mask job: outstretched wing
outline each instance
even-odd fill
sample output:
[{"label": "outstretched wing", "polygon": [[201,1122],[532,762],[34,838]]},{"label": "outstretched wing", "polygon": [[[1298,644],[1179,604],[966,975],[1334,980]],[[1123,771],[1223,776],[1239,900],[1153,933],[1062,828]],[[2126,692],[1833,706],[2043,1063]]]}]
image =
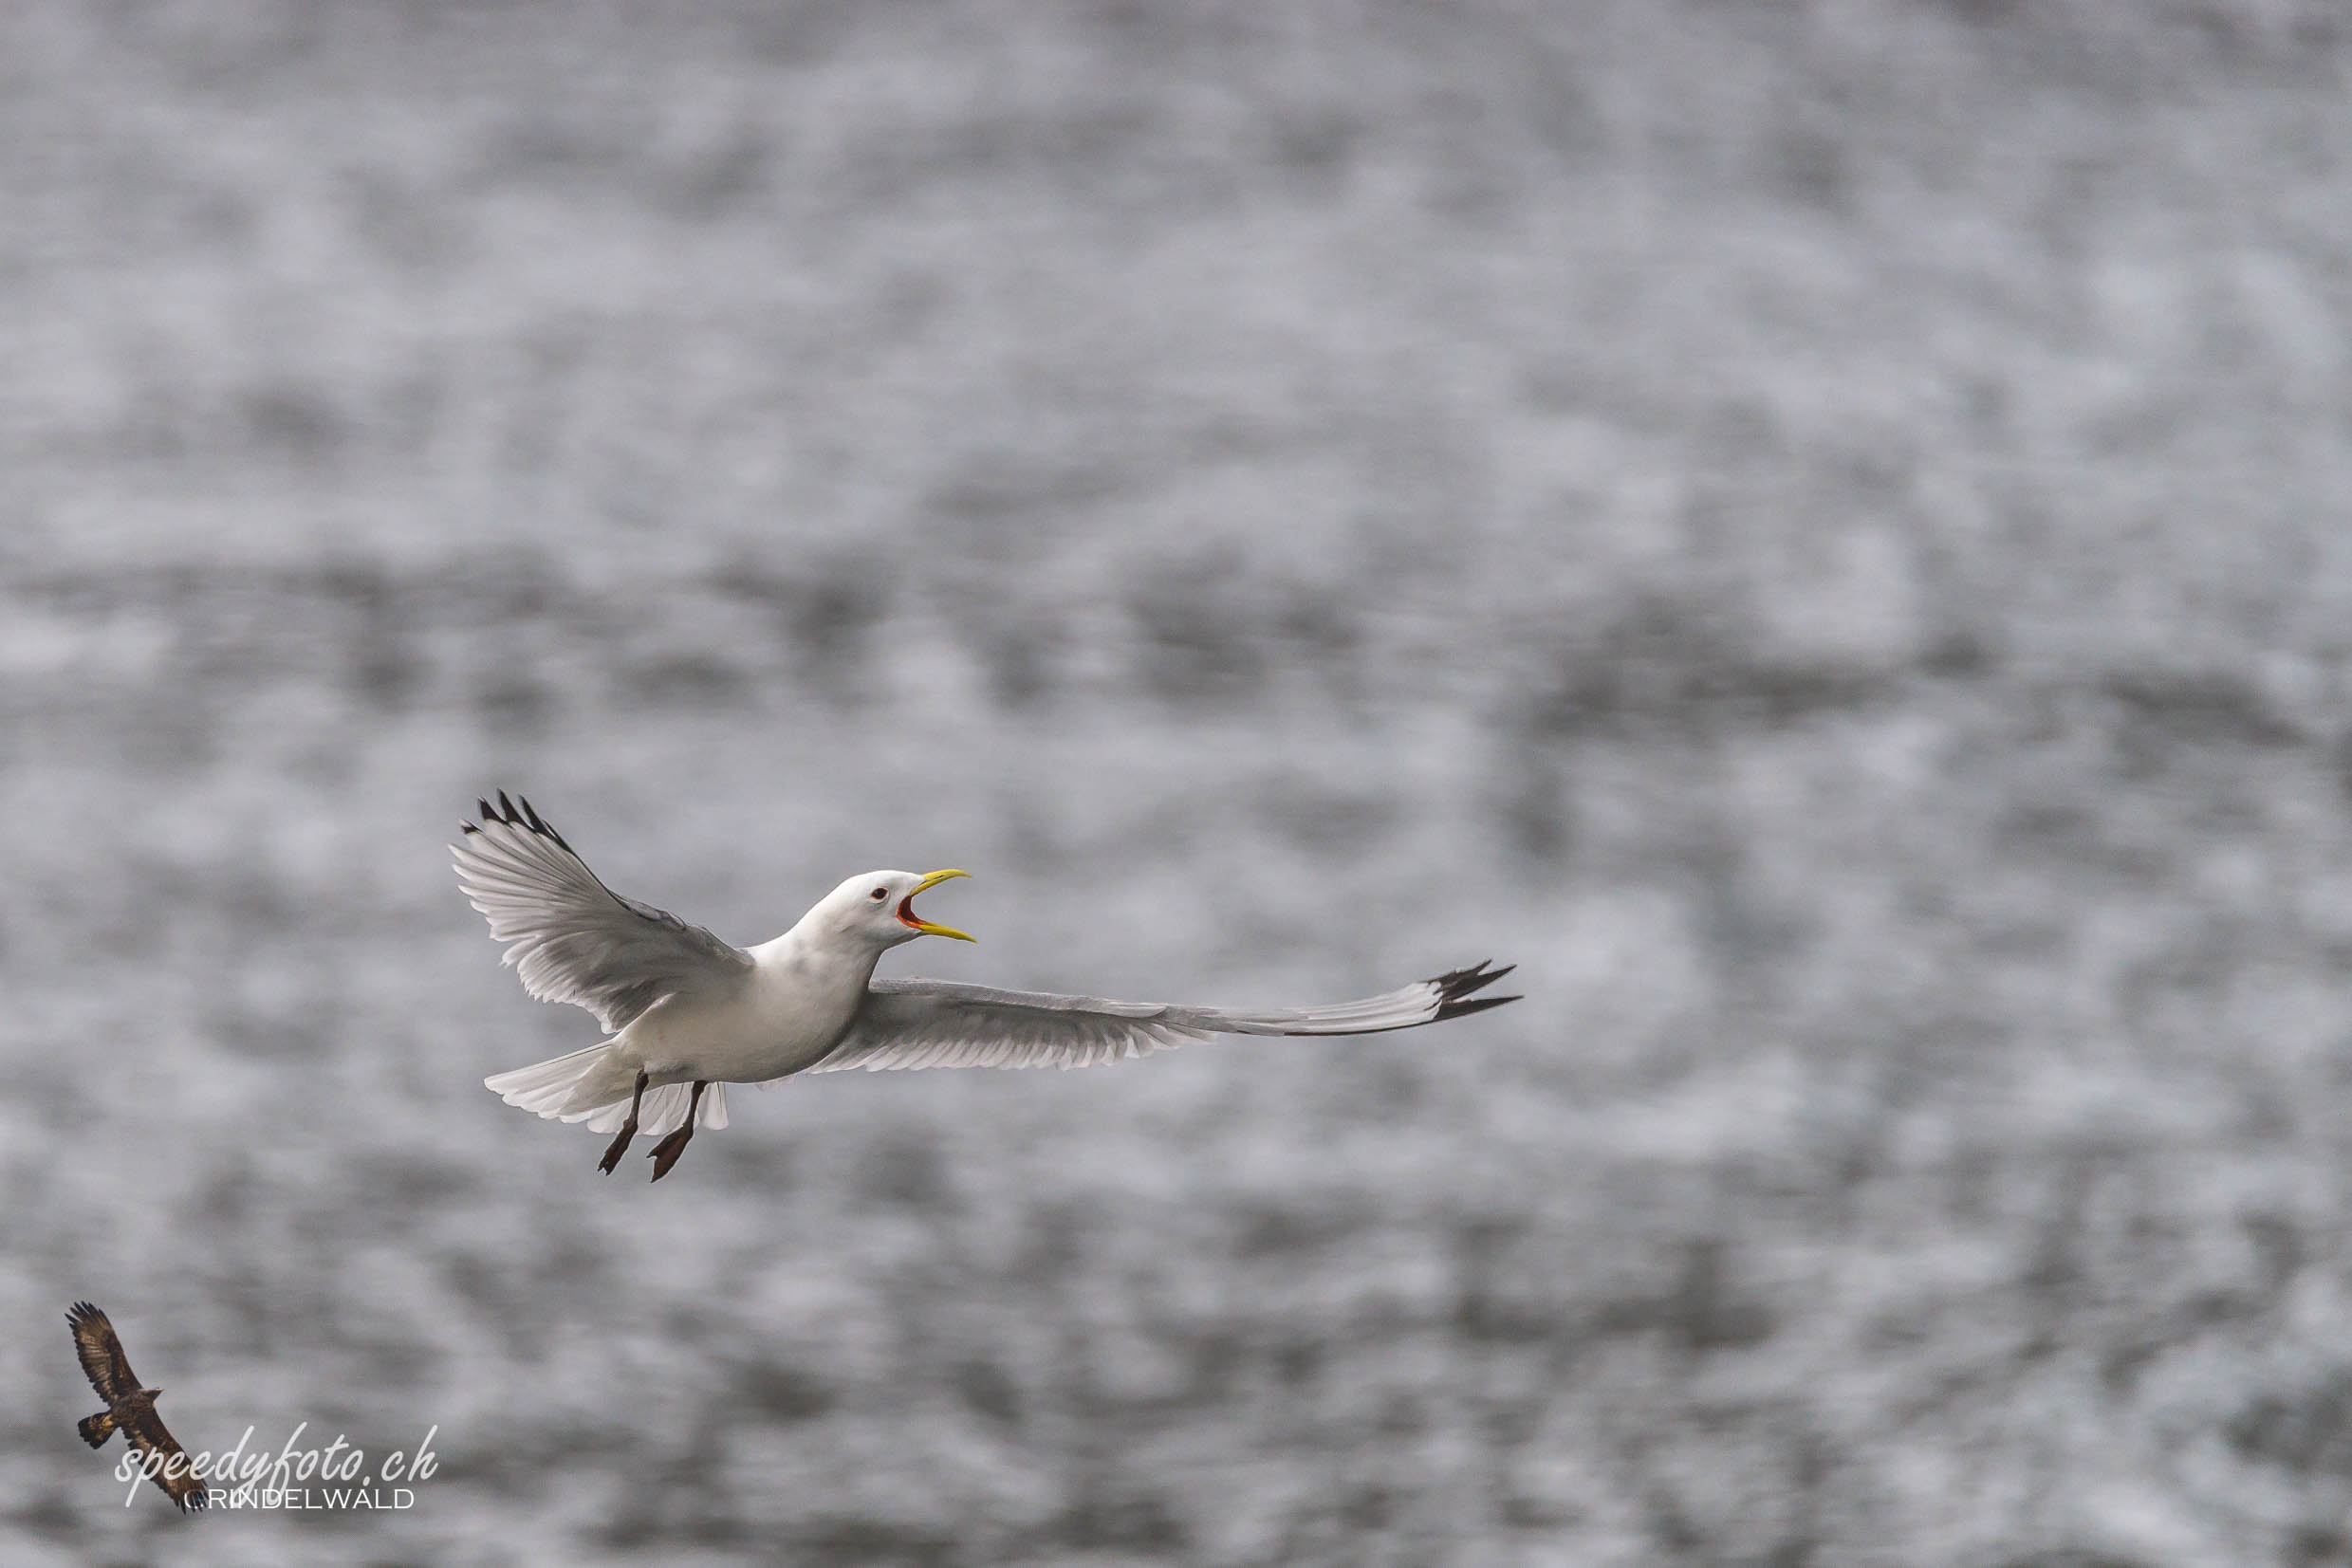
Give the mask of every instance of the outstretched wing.
[{"label": "outstretched wing", "polygon": [[100,1398],[110,1407],[142,1386],[130,1367],[119,1338],[104,1312],[87,1301],[76,1301],[66,1314],[82,1369]]},{"label": "outstretched wing", "polygon": [[481,822],[463,823],[463,838],[453,849],[462,892],[485,917],[529,994],[542,1001],[574,1004],[593,1012],[608,1034],[620,1030],[665,996],[737,986],[754,968],[750,954],[666,912],[617,895],[603,885],[557,832],[524,801],[519,805],[501,791],[496,807],[480,801]]},{"label": "outstretched wing", "polygon": [[125,1438],[140,1454],[144,1472],[184,1511],[207,1506],[205,1483],[193,1473],[187,1455],[161,1421],[151,1404],[132,1415],[121,1427]]},{"label": "outstretched wing", "polygon": [[1412,1027],[1498,1006],[1518,997],[1466,998],[1509,972],[1511,967],[1491,970],[1484,962],[1378,996],[1323,1006],[1247,1012],[1014,991],[934,980],[874,980],[860,1017],[840,1046],[809,1071],[887,1070],[933,1067],[1080,1067],[1134,1057],[1221,1033],[1258,1035],[1353,1035]]}]

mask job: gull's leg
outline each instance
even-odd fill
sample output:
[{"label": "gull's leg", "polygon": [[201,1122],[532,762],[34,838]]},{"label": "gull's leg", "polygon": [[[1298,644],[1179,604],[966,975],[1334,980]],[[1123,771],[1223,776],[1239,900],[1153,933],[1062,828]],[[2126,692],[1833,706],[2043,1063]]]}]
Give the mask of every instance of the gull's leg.
[{"label": "gull's leg", "polygon": [[629,1115],[600,1162],[600,1171],[610,1174],[639,1130],[639,1110],[649,1080],[648,1073],[641,1067],[637,1075]]},{"label": "gull's leg", "polygon": [[649,1153],[656,1163],[651,1180],[657,1181],[673,1168],[694,1133],[699,1101],[707,1086],[707,1080],[694,1080],[691,1090],[689,1109],[681,1125],[663,1138]]}]

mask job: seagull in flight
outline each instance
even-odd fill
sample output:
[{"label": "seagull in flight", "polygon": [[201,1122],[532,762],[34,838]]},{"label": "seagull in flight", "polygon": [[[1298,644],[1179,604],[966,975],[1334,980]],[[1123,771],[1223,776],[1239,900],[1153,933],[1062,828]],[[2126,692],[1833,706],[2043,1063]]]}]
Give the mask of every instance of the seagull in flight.
[{"label": "seagull in flight", "polygon": [[614,1135],[599,1166],[610,1173],[640,1130],[664,1134],[651,1152],[654,1181],[669,1173],[698,1126],[727,1126],[723,1084],[773,1082],[799,1073],[972,1066],[1072,1068],[1134,1057],[1218,1034],[1312,1036],[1367,1034],[1445,1021],[1521,999],[1472,995],[1510,971],[1482,963],[1369,998],[1317,1006],[1248,1012],[1002,989],[948,981],[874,977],[881,953],[922,935],[976,940],[916,913],[914,896],[966,871],[874,871],[846,878],[780,937],[742,950],[666,912],[610,891],[528,802],[499,794],[452,846],[460,886],[532,997],[588,1009],[610,1038],[585,1049],[485,1079],[486,1086],[515,1107]]}]

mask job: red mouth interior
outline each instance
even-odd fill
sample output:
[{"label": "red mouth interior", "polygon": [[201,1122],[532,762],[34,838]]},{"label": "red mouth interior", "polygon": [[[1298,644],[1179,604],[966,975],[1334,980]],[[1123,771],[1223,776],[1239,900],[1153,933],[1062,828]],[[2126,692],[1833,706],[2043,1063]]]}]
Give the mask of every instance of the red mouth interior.
[{"label": "red mouth interior", "polygon": [[919,930],[920,923],[912,910],[911,901],[914,895],[911,893],[900,900],[897,911],[898,919],[907,926]]}]

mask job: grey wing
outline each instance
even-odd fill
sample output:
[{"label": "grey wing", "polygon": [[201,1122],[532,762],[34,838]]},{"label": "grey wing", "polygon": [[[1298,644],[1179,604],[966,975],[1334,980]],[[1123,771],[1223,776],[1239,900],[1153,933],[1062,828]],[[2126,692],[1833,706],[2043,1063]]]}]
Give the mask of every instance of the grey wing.
[{"label": "grey wing", "polygon": [[462,891],[488,921],[494,939],[508,945],[505,956],[534,999],[580,1005],[594,1014],[608,1033],[618,1031],[665,996],[740,984],[754,968],[750,954],[664,911],[617,895],[601,883],[565,841],[524,800],[519,806],[501,792],[496,806],[480,802],[481,822],[464,824],[462,841],[452,847]]},{"label": "grey wing", "polygon": [[1136,1057],[1217,1034],[1312,1036],[1362,1034],[1410,1027],[1498,1006],[1518,997],[1466,998],[1508,973],[1483,963],[1377,996],[1322,1006],[1249,1012],[1007,990],[936,980],[874,980],[858,1021],[839,1046],[809,1071],[890,1070],[934,1067],[1080,1067]]}]

